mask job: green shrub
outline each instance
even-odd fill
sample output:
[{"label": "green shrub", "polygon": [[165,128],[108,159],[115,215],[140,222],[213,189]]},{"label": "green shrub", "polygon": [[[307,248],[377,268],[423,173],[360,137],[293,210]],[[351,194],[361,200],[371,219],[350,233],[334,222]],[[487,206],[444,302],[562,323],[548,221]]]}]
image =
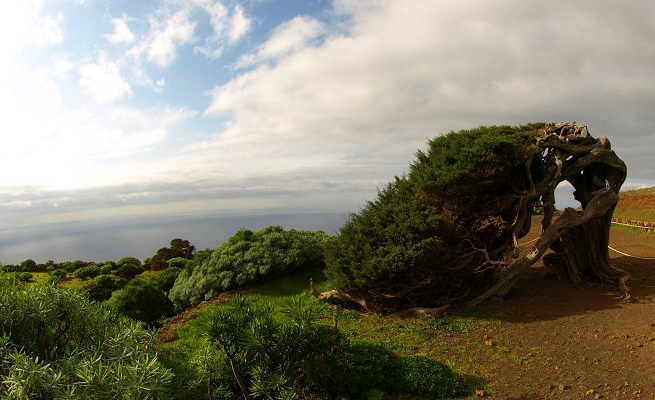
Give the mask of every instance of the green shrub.
[{"label": "green shrub", "polygon": [[81,260],[76,260],[74,261],[70,261],[62,262],[61,265],[67,272],[72,273],[77,270],[77,269],[82,268],[88,265],[89,264]]},{"label": "green shrub", "polygon": [[[376,199],[367,203],[359,213],[352,215],[326,250],[326,275],[338,288],[356,297],[365,299],[372,309],[384,312],[416,306],[437,307],[465,297],[480,294],[494,282],[494,268],[478,269],[485,263],[484,252],[474,250],[489,243],[489,247],[507,249],[513,234],[512,221],[516,218],[517,190],[529,190],[525,162],[537,152],[536,141],[542,123],[516,127],[505,126],[485,127],[438,136],[429,142],[427,152],[419,151],[407,176],[399,177],[378,192]],[[537,181],[543,174],[536,164],[531,173]],[[495,259],[504,255],[494,254]]]},{"label": "green shrub", "polygon": [[340,373],[338,361],[347,343],[344,337],[337,329],[318,323],[319,311],[306,297],[296,297],[286,304],[281,319],[273,318],[272,306],[252,304],[243,299],[233,299],[225,306],[214,309],[205,316],[207,339],[219,350],[215,357],[225,373],[218,377],[215,390],[230,393],[237,397],[246,392],[260,398],[290,398],[296,396],[309,396],[333,392],[339,384]]},{"label": "green shrub", "polygon": [[0,343],[0,398],[23,399],[93,399],[97,400],[113,398],[148,399],[168,399],[171,373],[159,363],[152,347],[152,333],[144,330],[138,323],[117,316],[109,311],[90,302],[81,292],[52,285],[33,285],[19,287],[5,279],[0,279]]},{"label": "green shrub", "polygon": [[29,271],[33,269],[37,266],[36,262],[32,259],[27,259],[25,260],[20,262],[21,271]]},{"label": "green shrub", "polygon": [[114,292],[108,302],[109,306],[121,314],[154,326],[162,317],[171,316],[173,312],[173,306],[163,290],[158,287],[156,283],[149,280],[135,279],[126,283],[125,287]]},{"label": "green shrub", "polygon": [[209,257],[199,263],[193,259],[184,269],[177,279],[169,295],[177,309],[184,309],[203,300],[209,299],[224,291],[278,275],[302,269],[319,268],[323,266],[323,250],[328,237],[325,233],[293,230],[286,231],[280,227],[270,227],[257,231],[241,229],[225,243],[213,251]]},{"label": "green shrub", "polygon": [[185,258],[180,257],[176,257],[168,260],[168,266],[174,268],[184,268],[187,263],[189,260]]},{"label": "green shrub", "polygon": [[101,271],[100,267],[99,267],[95,265],[89,265],[75,270],[73,273],[74,276],[82,280],[85,280],[96,277],[96,276],[100,275]]},{"label": "green shrub", "polygon": [[118,266],[121,267],[125,265],[130,264],[139,266],[143,266],[141,262],[138,258],[130,256],[125,256],[118,260],[117,263]]},{"label": "green shrub", "polygon": [[67,274],[67,272],[63,269],[56,269],[52,271],[49,274],[48,282],[52,284],[56,284],[60,282],[66,278]]},{"label": "green shrub", "polygon": [[83,290],[88,293],[89,297],[93,300],[98,302],[108,300],[111,296],[113,292],[121,288],[123,285],[120,278],[107,275],[99,275],[88,281],[83,287]]},{"label": "green shrub", "polygon": [[102,274],[106,275],[111,273],[117,269],[118,267],[119,266],[115,263],[111,262],[106,262],[100,266],[101,275]]},{"label": "green shrub", "polygon": [[31,282],[33,279],[33,274],[28,272],[17,272],[19,273],[15,273],[15,276],[18,281],[23,282]]},{"label": "green shrub", "polygon": [[142,266],[132,263],[125,263],[116,270],[115,273],[118,276],[122,277],[127,280],[130,280],[136,276],[144,272],[146,270]]},{"label": "green shrub", "polygon": [[159,289],[167,293],[170,291],[174,284],[181,271],[179,268],[173,267],[168,267],[160,272],[153,280]]}]

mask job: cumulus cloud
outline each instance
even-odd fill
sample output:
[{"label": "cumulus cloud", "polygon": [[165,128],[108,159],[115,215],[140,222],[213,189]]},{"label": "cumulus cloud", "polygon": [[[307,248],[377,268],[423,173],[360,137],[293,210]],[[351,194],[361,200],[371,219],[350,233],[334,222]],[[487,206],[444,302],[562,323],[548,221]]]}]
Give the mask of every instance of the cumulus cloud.
[{"label": "cumulus cloud", "polygon": [[[460,1],[400,2],[391,0],[375,2],[338,1],[337,8],[347,22],[329,33],[317,46],[286,28],[309,21],[291,21],[278,30],[247,63],[285,53],[274,65],[263,64],[214,89],[206,113],[231,117],[229,127],[214,139],[190,149],[209,158],[212,153],[229,164],[244,156],[257,160],[261,169],[280,170],[282,165],[302,170],[314,166],[317,154],[326,165],[357,169],[359,165],[405,165],[415,151],[435,134],[485,124],[572,120],[587,124],[594,134],[609,134],[619,154],[626,159],[633,177],[647,177],[654,168],[651,149],[642,145],[653,140],[655,83],[650,76],[655,64],[655,51],[650,41],[655,31],[645,16],[655,11],[654,4],[642,0],[618,9],[613,2],[551,2],[546,5],[505,1],[485,3],[470,0]],[[380,168],[381,175],[394,168]]]},{"label": "cumulus cloud", "polygon": [[82,64],[79,68],[79,73],[80,77],[79,82],[80,86],[93,97],[96,103],[101,104],[115,101],[132,94],[131,88],[122,76],[117,63],[108,60],[103,52],[97,62],[89,62]]},{"label": "cumulus cloud", "polygon": [[104,36],[111,44],[128,44],[133,42],[135,38],[134,34],[127,24],[126,17],[121,18],[112,18],[111,22],[113,27],[113,32],[110,34]]},{"label": "cumulus cloud", "polygon": [[325,27],[321,22],[311,17],[305,16],[299,16],[282,24],[276,28],[269,39],[261,45],[256,53],[243,55],[237,62],[236,67],[246,67],[261,61],[279,59],[301,49],[305,48],[314,40],[325,33]]},{"label": "cumulus cloud", "polygon": [[210,17],[211,33],[205,40],[203,44],[194,48],[194,51],[203,55],[211,59],[216,59],[221,56],[226,46],[235,44],[250,31],[251,25],[251,21],[246,15],[242,7],[238,5],[234,7],[230,16],[230,11],[224,4],[219,1],[203,0],[197,0],[196,5]]},{"label": "cumulus cloud", "polygon": [[230,21],[229,28],[228,39],[230,44],[233,44],[237,42],[248,33],[251,27],[251,20],[246,16],[242,7],[237,5],[234,10],[232,17]]},{"label": "cumulus cloud", "polygon": [[196,23],[190,20],[188,12],[183,10],[175,13],[163,21],[152,18],[150,21],[152,28],[150,35],[144,44],[148,60],[162,67],[166,67],[177,57],[177,47],[193,42],[195,38],[194,34]]}]

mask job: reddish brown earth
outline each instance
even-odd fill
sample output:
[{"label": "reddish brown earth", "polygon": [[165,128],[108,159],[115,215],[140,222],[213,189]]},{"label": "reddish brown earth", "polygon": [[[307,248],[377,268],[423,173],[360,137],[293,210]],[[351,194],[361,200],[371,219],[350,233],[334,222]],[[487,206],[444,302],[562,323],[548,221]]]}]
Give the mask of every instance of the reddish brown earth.
[{"label": "reddish brown earth", "polygon": [[620,193],[620,199],[614,214],[615,218],[629,219],[639,221],[655,221],[655,187]]},{"label": "reddish brown earth", "polygon": [[[655,260],[640,260],[610,252],[616,265],[632,274],[631,287],[633,298],[631,303],[619,298],[614,287],[597,284],[583,284],[577,285],[559,281],[540,266],[518,283],[506,299],[484,305],[480,313],[493,322],[477,327],[474,332],[450,334],[440,346],[452,349],[464,349],[458,356],[468,357],[467,364],[474,366],[470,374],[486,383],[486,390],[477,394],[490,399],[655,399]],[[611,246],[628,254],[655,258],[655,235],[613,229],[610,242]],[[535,238],[538,231],[534,230],[523,242]]]}]

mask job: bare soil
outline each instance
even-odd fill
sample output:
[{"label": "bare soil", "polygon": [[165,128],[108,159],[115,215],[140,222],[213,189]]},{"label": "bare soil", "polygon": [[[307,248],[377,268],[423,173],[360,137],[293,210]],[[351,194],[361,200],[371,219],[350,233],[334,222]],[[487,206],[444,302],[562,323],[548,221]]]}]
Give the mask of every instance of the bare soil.
[{"label": "bare soil", "polygon": [[[493,322],[476,328],[475,332],[448,335],[438,346],[460,350],[460,356],[469,358],[467,364],[474,366],[471,372],[475,379],[486,383],[486,389],[477,396],[494,399],[655,399],[655,260],[641,260],[624,256],[610,251],[614,264],[632,274],[631,289],[634,298],[630,301],[619,298],[616,288],[598,284],[574,284],[562,282],[539,265],[518,283],[505,299],[483,305],[480,313]],[[612,229],[610,246],[627,254],[645,257],[655,257],[655,235]],[[522,242],[526,242],[537,236],[539,227],[537,223],[535,229]]]}]

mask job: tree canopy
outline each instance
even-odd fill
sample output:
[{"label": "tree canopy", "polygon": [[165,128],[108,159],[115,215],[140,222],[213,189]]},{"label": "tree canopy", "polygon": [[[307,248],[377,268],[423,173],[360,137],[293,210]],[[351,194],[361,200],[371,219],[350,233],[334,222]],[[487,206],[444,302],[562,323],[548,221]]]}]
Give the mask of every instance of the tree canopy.
[{"label": "tree canopy", "polygon": [[[545,265],[567,279],[578,282],[590,278],[617,284],[626,295],[628,274],[611,266],[607,250],[610,221],[626,171],[625,165],[615,154],[606,138],[593,139],[586,127],[572,123],[546,124],[540,123],[521,126],[492,126],[450,133],[430,140],[427,151],[419,151],[406,176],[398,177],[379,192],[376,199],[367,203],[359,213],[353,214],[329,246],[326,255],[326,274],[336,285],[341,296],[356,300],[368,310],[384,312],[406,309],[443,308],[455,302],[467,301],[476,304],[492,296],[505,294],[520,273],[540,259],[548,249],[553,251],[545,257]],[[554,222],[554,190],[561,181],[569,181],[575,189],[575,196],[582,206],[582,212],[569,208]],[[530,231],[534,207],[543,209],[543,234],[525,254],[519,254],[518,240]]]}]

